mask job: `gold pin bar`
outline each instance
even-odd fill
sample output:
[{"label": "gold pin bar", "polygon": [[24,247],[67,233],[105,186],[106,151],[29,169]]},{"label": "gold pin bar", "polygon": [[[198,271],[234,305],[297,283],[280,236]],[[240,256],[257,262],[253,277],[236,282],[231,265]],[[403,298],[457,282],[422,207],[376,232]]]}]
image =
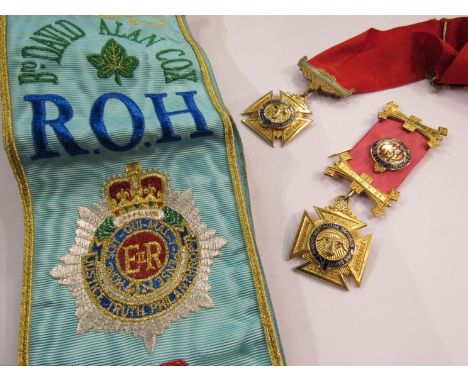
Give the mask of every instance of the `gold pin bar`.
[{"label": "gold pin bar", "polygon": [[440,145],[445,137],[448,133],[448,129],[444,127],[438,127],[438,129],[434,129],[421,123],[421,119],[413,115],[408,117],[398,109],[398,104],[392,100],[391,102],[387,103],[382,112],[377,113],[380,120],[384,120],[390,118],[403,122],[403,128],[411,132],[417,131],[428,139],[427,143],[430,148],[436,147]]},{"label": "gold pin bar", "polygon": [[351,159],[349,152],[345,152],[338,155],[340,160],[338,162],[334,162],[332,166],[327,167],[325,171],[325,175],[333,177],[336,173],[337,174],[351,181],[349,189],[359,194],[363,192],[377,205],[371,210],[375,216],[380,216],[384,214],[384,207],[391,207],[391,200],[398,200],[400,192],[393,190],[388,194],[380,191],[371,185],[373,179],[368,175],[364,173],[360,175],[355,172],[349,165],[347,161]]},{"label": "gold pin bar", "polygon": [[307,62],[308,58],[305,56],[299,60],[298,65],[303,74],[306,79],[310,81],[309,86],[308,92],[320,91],[326,94],[331,95],[337,97],[346,97],[352,95],[355,89],[348,89],[339,84],[336,80],[336,78],[327,73],[324,69],[316,68]]}]

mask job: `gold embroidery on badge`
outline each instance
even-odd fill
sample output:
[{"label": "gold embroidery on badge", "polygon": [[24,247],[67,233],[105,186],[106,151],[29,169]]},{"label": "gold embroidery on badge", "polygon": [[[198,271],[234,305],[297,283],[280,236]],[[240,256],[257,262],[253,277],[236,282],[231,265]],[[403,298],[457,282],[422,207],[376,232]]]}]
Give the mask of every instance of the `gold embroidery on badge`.
[{"label": "gold embroidery on badge", "polygon": [[171,190],[165,175],[158,171],[143,172],[140,163],[128,163],[126,167],[126,174],[108,179],[103,188],[104,201],[89,208],[80,207],[75,243],[50,274],[61,284],[67,285],[76,302],[78,322],[77,333],[81,334],[90,331],[112,331],[129,333],[142,338],[148,351],[153,351],[157,337],[174,322],[202,308],[209,308],[214,306],[208,293],[210,288],[208,277],[213,259],[227,242],[202,223],[190,190],[179,192]]}]

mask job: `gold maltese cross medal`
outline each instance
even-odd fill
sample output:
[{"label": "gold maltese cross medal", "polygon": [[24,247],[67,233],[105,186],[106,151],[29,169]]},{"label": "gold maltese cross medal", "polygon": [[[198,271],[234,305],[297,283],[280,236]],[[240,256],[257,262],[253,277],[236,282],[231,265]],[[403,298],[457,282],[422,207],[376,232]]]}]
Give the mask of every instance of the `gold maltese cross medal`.
[{"label": "gold maltese cross medal", "polygon": [[241,121],[272,146],[275,146],[275,138],[280,139],[283,145],[294,137],[308,125],[311,121],[303,117],[304,114],[311,114],[305,95],[292,94],[281,91],[279,97],[275,97],[272,90],[252,104],[242,113],[250,117]]},{"label": "gold maltese cross medal", "polygon": [[76,314],[78,321],[77,333],[81,334],[90,331],[124,332],[142,338],[149,352],[153,351],[157,337],[174,322],[202,308],[209,308],[214,306],[208,293],[210,288],[208,277],[213,259],[227,242],[202,223],[190,189],[182,192],[172,190],[165,175],[158,171],[143,172],[139,163],[126,164],[126,174],[112,178],[103,187],[104,201],[93,205],[90,209],[83,207],[79,209],[75,243],[50,274],[60,283],[67,285],[76,302]]},{"label": "gold maltese cross medal", "polygon": [[341,196],[330,206],[324,208],[314,207],[319,219],[314,221],[307,212],[304,212],[301,224],[294,244],[289,259],[300,255],[306,262],[294,269],[323,280],[342,288],[348,290],[345,278],[352,277],[358,287],[360,285],[371,243],[372,235],[361,237],[357,230],[367,225],[358,219],[349,208],[347,197]]}]

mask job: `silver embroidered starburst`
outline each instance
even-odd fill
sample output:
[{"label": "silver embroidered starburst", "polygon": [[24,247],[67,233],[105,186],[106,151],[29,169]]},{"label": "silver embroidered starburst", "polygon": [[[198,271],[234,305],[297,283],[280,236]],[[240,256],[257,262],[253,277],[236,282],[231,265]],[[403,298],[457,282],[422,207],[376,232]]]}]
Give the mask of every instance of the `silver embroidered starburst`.
[{"label": "silver embroidered starburst", "polygon": [[[213,303],[209,295],[210,286],[208,281],[210,269],[213,259],[227,242],[202,223],[190,189],[183,192],[173,191],[166,183],[161,190],[153,189],[142,181],[143,177],[164,176],[160,173],[138,174],[132,178],[127,164],[129,180],[120,190],[111,185],[104,194],[107,200],[93,205],[90,209],[81,207],[77,224],[75,243],[50,273],[60,284],[67,285],[76,302],[76,315],[78,319],[77,333],[81,334],[90,331],[124,332],[143,338],[148,351],[153,352],[157,337],[175,321],[203,308],[212,308]],[[131,188],[125,189],[127,184],[132,184]]]}]

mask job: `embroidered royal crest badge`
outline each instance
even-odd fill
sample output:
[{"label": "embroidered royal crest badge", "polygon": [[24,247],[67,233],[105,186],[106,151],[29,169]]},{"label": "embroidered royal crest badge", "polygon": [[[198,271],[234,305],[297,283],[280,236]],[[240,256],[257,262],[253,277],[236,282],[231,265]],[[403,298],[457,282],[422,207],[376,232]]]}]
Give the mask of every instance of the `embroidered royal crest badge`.
[{"label": "embroidered royal crest badge", "polygon": [[208,277],[213,259],[227,242],[202,223],[190,189],[182,192],[172,190],[166,176],[158,171],[143,172],[139,163],[126,164],[126,175],[111,178],[103,187],[104,201],[93,205],[90,209],[83,207],[79,209],[75,243],[50,274],[60,283],[67,285],[76,302],[76,313],[78,320],[77,333],[81,334],[90,331],[112,331],[129,333],[143,338],[148,351],[153,351],[158,336],[175,321],[197,311],[202,307],[209,308],[214,305],[209,295]]}]

